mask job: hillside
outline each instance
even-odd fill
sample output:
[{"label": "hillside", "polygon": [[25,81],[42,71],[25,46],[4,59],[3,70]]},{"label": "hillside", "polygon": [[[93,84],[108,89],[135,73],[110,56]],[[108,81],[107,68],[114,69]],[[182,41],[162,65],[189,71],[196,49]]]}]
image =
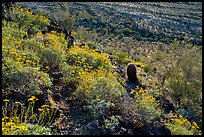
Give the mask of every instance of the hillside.
[{"label": "hillside", "polygon": [[[157,2],[159,3],[151,2],[131,2],[129,3],[123,2],[73,2],[70,5],[72,13],[77,15],[86,16],[77,22],[79,26],[85,27],[91,30],[96,29],[94,30],[102,36],[106,36],[107,37],[112,34],[121,39],[124,37],[133,37],[134,40],[141,41],[149,41],[171,43],[174,39],[183,40],[185,36],[190,38],[192,43],[198,45],[202,45],[202,4],[198,2]],[[32,8],[35,11],[43,10],[41,11],[46,12],[53,14],[56,9],[63,10],[58,2],[33,3],[31,2],[29,3],[19,3],[24,7]]]},{"label": "hillside", "polygon": [[[157,41],[152,42],[147,39],[140,41],[136,41],[131,37],[125,37],[122,41],[115,38],[116,33],[108,37],[104,36],[99,32],[83,27],[78,23],[86,17],[77,15],[74,11],[79,11],[83,9],[77,10],[74,4],[79,5],[92,5],[92,3],[81,3],[63,4],[56,8],[52,3],[40,3],[45,7],[49,8],[50,12],[44,12],[35,8],[35,3],[32,3],[33,9],[19,8],[19,4],[3,3],[2,38],[2,134],[29,135],[53,134],[56,135],[62,134],[71,135],[201,135],[202,121],[202,47],[193,45],[188,36],[183,40],[173,40],[169,43]],[[137,72],[138,83],[132,83],[128,78],[126,73],[130,70],[125,70],[129,62],[135,64]],[[68,48],[67,45],[71,37],[66,38],[66,31],[71,29],[75,44]],[[199,31],[197,35],[201,35]],[[194,3],[189,3],[190,6]]]}]

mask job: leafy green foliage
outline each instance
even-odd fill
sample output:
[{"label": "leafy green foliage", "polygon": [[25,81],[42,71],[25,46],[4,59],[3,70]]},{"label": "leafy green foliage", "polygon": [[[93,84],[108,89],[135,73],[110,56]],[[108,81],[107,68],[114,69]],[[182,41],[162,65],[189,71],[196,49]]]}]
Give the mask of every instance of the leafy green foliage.
[{"label": "leafy green foliage", "polygon": [[196,118],[196,122],[200,123],[201,125],[202,113],[202,107],[199,105],[202,104],[202,64],[201,66],[202,59],[200,51],[197,48],[193,47],[186,46],[185,49],[181,55],[176,63],[176,66],[173,66],[168,72],[168,78],[166,84],[170,89],[171,89],[170,94],[178,109],[180,109],[185,108],[188,113],[189,114],[185,114],[195,119],[195,116],[201,118],[199,122]]}]

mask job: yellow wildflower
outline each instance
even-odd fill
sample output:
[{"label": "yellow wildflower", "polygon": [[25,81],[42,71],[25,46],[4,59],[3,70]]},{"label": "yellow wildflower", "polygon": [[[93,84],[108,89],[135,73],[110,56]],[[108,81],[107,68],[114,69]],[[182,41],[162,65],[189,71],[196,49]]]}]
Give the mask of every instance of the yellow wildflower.
[{"label": "yellow wildflower", "polygon": [[25,131],[26,130],[28,129],[24,126],[21,126],[21,130]]},{"label": "yellow wildflower", "polygon": [[29,102],[33,102],[35,100],[33,98],[29,98],[28,100]]},{"label": "yellow wildflower", "polygon": [[12,126],[16,124],[12,122],[9,122],[5,125],[10,126]]},{"label": "yellow wildflower", "polygon": [[38,111],[43,111],[43,109],[39,108],[38,107]]},{"label": "yellow wildflower", "polygon": [[182,115],[179,115],[180,120],[182,117],[183,119]]},{"label": "yellow wildflower", "polygon": [[7,99],[2,100],[5,102],[9,102],[9,100]]},{"label": "yellow wildflower", "polygon": [[35,96],[31,96],[31,98],[36,99],[36,97]]},{"label": "yellow wildflower", "polygon": [[26,60],[26,63],[33,62],[30,60]]},{"label": "yellow wildflower", "polygon": [[16,105],[21,105],[21,102],[17,102],[19,101],[15,102]]},{"label": "yellow wildflower", "polygon": [[44,105],[40,106],[43,108],[50,107],[48,105]]},{"label": "yellow wildflower", "polygon": [[192,122],[192,125],[196,128],[198,129],[199,128],[196,122]]},{"label": "yellow wildflower", "polygon": [[21,128],[20,126],[14,126],[14,128],[18,129],[22,129]]},{"label": "yellow wildflower", "polygon": [[16,54],[16,52],[14,50],[13,52],[9,52],[12,54]]},{"label": "yellow wildflower", "polygon": [[20,61],[21,59],[22,58],[17,58],[16,60]]},{"label": "yellow wildflower", "polygon": [[8,132],[8,128],[2,128],[3,133],[4,132]]}]

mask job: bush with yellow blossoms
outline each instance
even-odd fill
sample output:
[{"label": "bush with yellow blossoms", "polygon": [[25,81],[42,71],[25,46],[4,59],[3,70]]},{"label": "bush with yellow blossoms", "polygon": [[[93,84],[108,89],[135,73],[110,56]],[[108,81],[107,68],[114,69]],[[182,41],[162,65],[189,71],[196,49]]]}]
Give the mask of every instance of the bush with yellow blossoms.
[{"label": "bush with yellow blossoms", "polygon": [[87,48],[89,47],[83,46],[84,47],[75,46],[70,48],[68,53],[67,60],[68,64],[71,63],[81,67],[86,71],[91,70],[89,71],[96,69],[100,67],[102,67],[108,70],[109,70],[113,67],[112,66],[107,54],[103,53],[99,53],[92,49]]},{"label": "bush with yellow blossoms", "polygon": [[172,135],[201,135],[202,133],[201,129],[200,128],[197,124],[197,123],[193,121],[191,122],[187,119],[185,118],[181,115],[178,116],[174,114],[170,113],[170,115],[169,113],[167,117],[168,119],[169,120],[165,120],[165,126],[170,129]]}]

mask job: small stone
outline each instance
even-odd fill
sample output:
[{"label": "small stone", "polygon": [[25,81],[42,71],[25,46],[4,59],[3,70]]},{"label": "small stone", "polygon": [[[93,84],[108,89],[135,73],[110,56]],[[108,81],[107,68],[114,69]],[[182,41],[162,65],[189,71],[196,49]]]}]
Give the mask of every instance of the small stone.
[{"label": "small stone", "polygon": [[93,120],[93,121],[86,125],[86,127],[90,130],[94,130],[95,128],[99,128],[99,124],[98,120]]}]

